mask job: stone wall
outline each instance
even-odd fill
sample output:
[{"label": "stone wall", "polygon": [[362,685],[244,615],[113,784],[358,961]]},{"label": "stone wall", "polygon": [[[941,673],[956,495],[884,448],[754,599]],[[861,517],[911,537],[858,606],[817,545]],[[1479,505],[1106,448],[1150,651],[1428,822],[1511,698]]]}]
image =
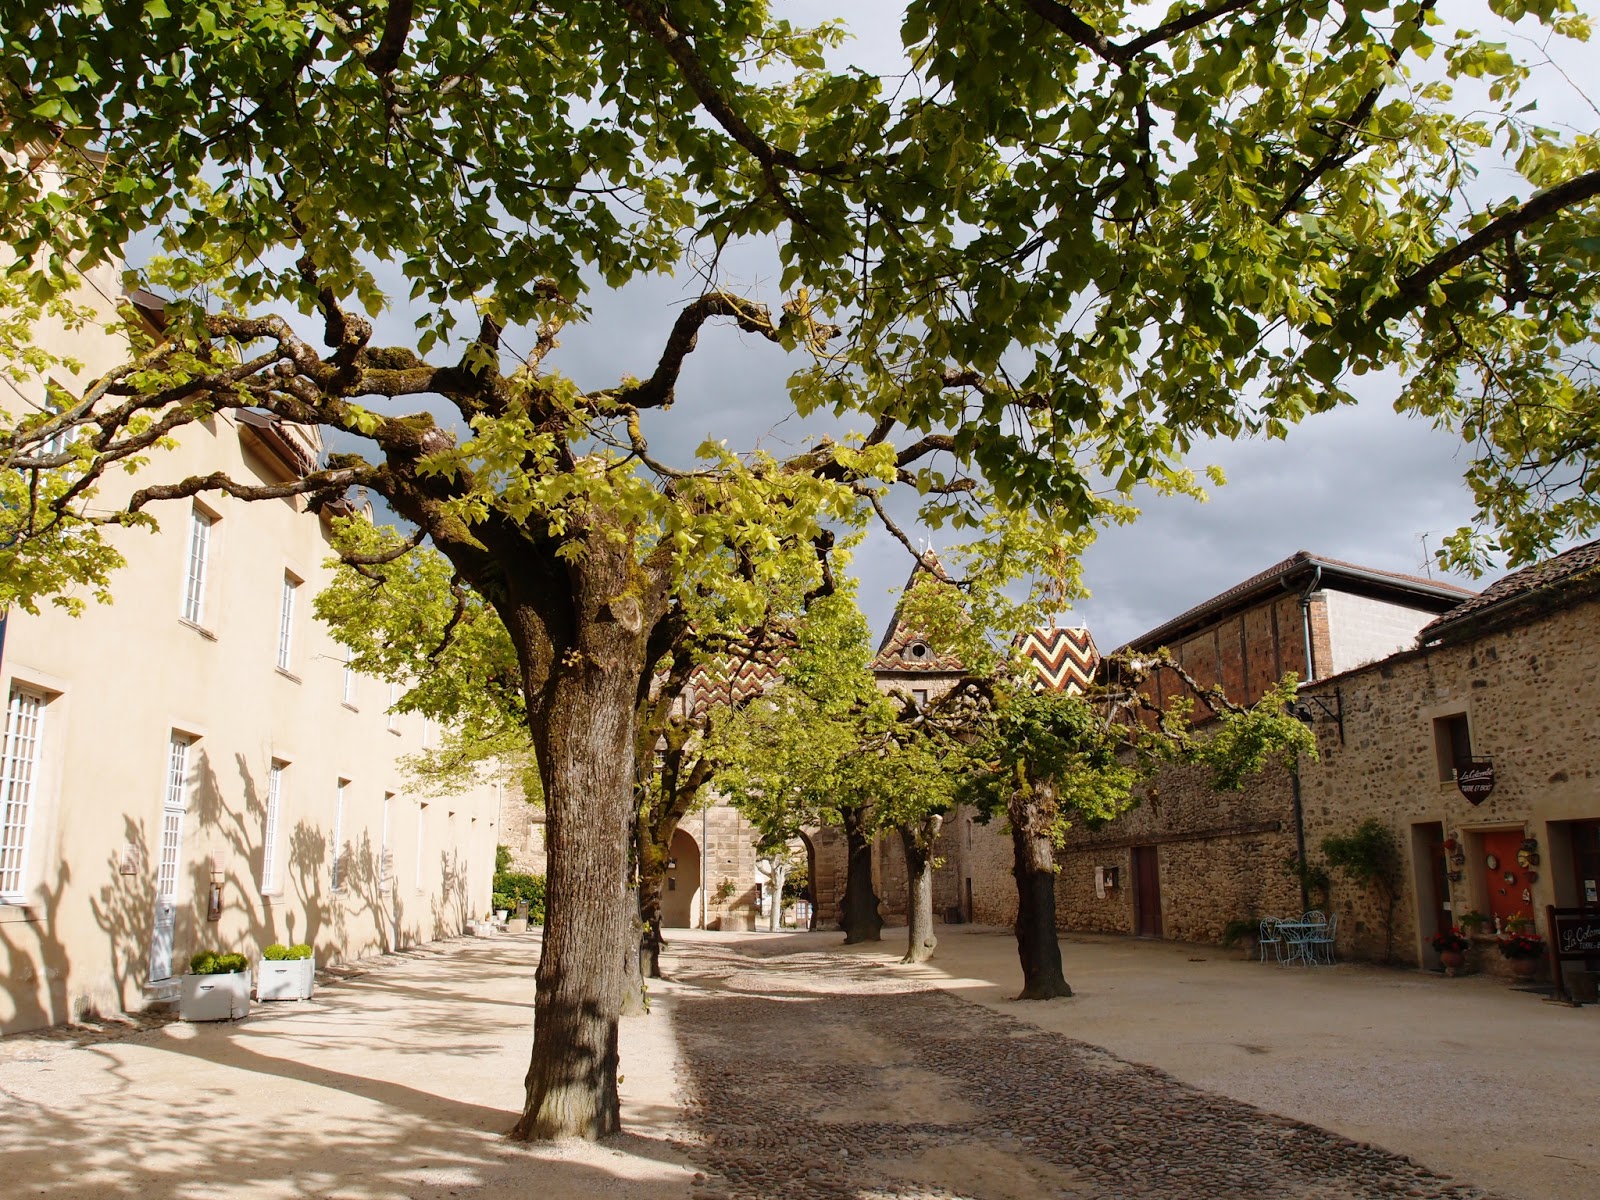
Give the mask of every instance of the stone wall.
[{"label": "stone wall", "polygon": [[[692,814],[681,825],[699,845],[704,834],[706,862],[706,886],[708,893],[708,915],[713,927],[725,929],[747,929],[756,927],[757,917],[755,866],[758,830],[726,801],[718,800],[705,812],[702,824],[701,814]],[[725,897],[719,895],[725,880],[734,883],[733,895]]]},{"label": "stone wall", "polygon": [[[1578,903],[1566,822],[1600,819],[1600,724],[1594,716],[1600,701],[1594,649],[1600,642],[1600,602],[1591,597],[1458,644],[1411,652],[1305,689],[1343,712],[1344,744],[1333,721],[1319,714],[1317,725],[1322,761],[1301,771],[1308,845],[1316,848],[1327,834],[1347,832],[1368,816],[1380,819],[1395,833],[1404,860],[1395,934],[1396,958],[1428,966],[1435,959],[1423,940],[1433,932],[1432,890],[1426,833],[1434,826],[1457,839],[1464,855],[1459,880],[1447,881],[1452,914],[1512,900],[1533,911],[1542,929],[1544,905]],[[1496,782],[1491,797],[1474,807],[1441,772],[1434,721],[1460,712],[1467,716],[1474,755],[1492,759]],[[1541,857],[1525,903],[1491,895],[1515,863],[1488,870],[1482,839],[1499,831],[1536,839]],[[1374,955],[1381,947],[1381,913],[1375,900],[1336,880],[1332,907],[1346,914],[1353,952]],[[1483,955],[1485,969],[1504,970],[1496,953]]]},{"label": "stone wall", "polygon": [[511,854],[510,871],[542,875],[546,873],[547,855],[545,832],[545,814],[543,808],[520,799],[521,793],[508,787],[501,805],[500,844],[506,847]]},{"label": "stone wall", "polygon": [[[1136,846],[1155,846],[1163,937],[1177,940],[1218,941],[1228,921],[1299,912],[1298,885],[1282,866],[1296,849],[1292,791],[1288,771],[1273,767],[1238,792],[1219,792],[1211,787],[1207,773],[1199,768],[1174,766],[1163,769],[1143,791],[1139,804],[1099,830],[1075,829],[1057,856],[1060,872],[1057,889],[1058,923],[1062,929],[1133,934],[1136,928],[1132,849]],[[1117,867],[1118,886],[1099,897],[1095,888],[1095,866]]]}]

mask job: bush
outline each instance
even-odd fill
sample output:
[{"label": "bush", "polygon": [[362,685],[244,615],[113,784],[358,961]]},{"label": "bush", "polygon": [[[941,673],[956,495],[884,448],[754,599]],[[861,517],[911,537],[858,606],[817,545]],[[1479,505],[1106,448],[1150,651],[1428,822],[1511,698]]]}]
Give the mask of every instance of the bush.
[{"label": "bush", "polygon": [[288,948],[280,943],[273,943],[262,950],[262,958],[271,961],[296,960],[308,959],[312,957],[313,953],[311,946],[301,943]]},{"label": "bush", "polygon": [[522,872],[500,871],[494,875],[492,885],[493,899],[492,906],[494,910],[505,909],[514,916],[519,900],[527,900],[529,909],[528,918],[532,924],[543,924],[545,916],[546,881],[544,876]]},{"label": "bush", "polygon": [[1259,937],[1261,919],[1252,917],[1242,917],[1229,920],[1223,928],[1220,943],[1224,948],[1231,948],[1247,940],[1254,940]]},{"label": "bush", "polygon": [[193,955],[190,960],[190,973],[197,975],[211,975],[241,973],[248,970],[249,964],[245,955],[234,953],[220,953],[210,950],[201,950]]}]

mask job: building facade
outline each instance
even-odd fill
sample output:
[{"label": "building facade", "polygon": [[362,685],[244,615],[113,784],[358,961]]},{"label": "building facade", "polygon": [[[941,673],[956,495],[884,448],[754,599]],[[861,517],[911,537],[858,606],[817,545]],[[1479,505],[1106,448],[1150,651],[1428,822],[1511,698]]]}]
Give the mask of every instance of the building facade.
[{"label": "building facade", "polygon": [[[0,776],[0,1033],[40,1027],[97,1012],[135,1011],[172,997],[190,954],[202,947],[256,955],[270,942],[310,943],[323,964],[452,934],[488,907],[501,799],[497,785],[450,797],[416,795],[401,766],[402,756],[427,750],[436,732],[418,717],[392,712],[397,689],[349,670],[344,651],[312,614],[312,600],[329,576],[327,523],[296,499],[247,502],[208,493],[156,507],[160,530],[112,530],[111,537],[128,564],[112,577],[114,604],[90,604],[78,619],[53,606],[9,613],[0,661],[0,695],[6,702]],[[316,432],[248,414],[222,414],[183,429],[173,450],[155,452],[155,468],[167,480],[221,470],[246,483],[281,483],[313,464],[320,449]],[[65,337],[89,379],[119,360],[125,349],[112,334],[41,330],[41,338]],[[95,503],[116,507],[142,479],[107,477]],[[114,281],[95,278],[109,322]],[[16,412],[37,400],[17,391],[0,408]]]},{"label": "building facade", "polygon": [[[1231,920],[1300,910],[1299,882],[1284,866],[1299,855],[1307,832],[1292,772],[1275,766],[1237,792],[1217,792],[1199,768],[1172,766],[1140,790],[1136,806],[1098,830],[1074,830],[1058,855],[1057,912],[1061,929],[1215,942]],[[1217,685],[1236,703],[1252,704],[1290,671],[1303,681],[1358,667],[1411,645],[1423,627],[1473,594],[1454,585],[1372,569],[1301,551],[1127,643],[1098,670],[1109,683],[1119,656],[1147,654],[1164,647],[1201,689]],[[988,924],[1015,920],[1015,888],[1009,886],[1009,842],[992,828],[975,834],[974,871],[977,877],[975,918]],[[1179,699],[1192,701],[1201,727],[1214,716],[1204,700],[1173,674],[1157,671],[1142,686],[1150,700],[1164,707]]]},{"label": "building facade", "polygon": [[1490,922],[1476,935],[1478,969],[1503,974],[1508,968],[1493,948],[1493,934],[1513,916],[1530,916],[1544,933],[1546,907],[1600,906],[1600,723],[1594,715],[1600,700],[1600,542],[1591,542],[1506,577],[1422,628],[1416,647],[1303,689],[1313,706],[1320,758],[1300,769],[1308,846],[1372,817],[1390,828],[1402,850],[1403,868],[1391,918],[1381,895],[1334,880],[1332,907],[1348,914],[1344,950],[1365,957],[1384,957],[1427,967],[1438,963],[1427,939],[1468,912],[1482,913]]}]

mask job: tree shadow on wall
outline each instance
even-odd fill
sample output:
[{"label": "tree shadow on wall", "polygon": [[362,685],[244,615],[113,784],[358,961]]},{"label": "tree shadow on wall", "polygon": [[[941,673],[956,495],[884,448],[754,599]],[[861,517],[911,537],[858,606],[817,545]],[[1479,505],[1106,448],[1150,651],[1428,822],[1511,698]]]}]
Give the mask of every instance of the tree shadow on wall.
[{"label": "tree shadow on wall", "polygon": [[62,900],[72,875],[66,863],[58,863],[53,886],[42,885],[32,891],[26,905],[32,919],[0,923],[0,977],[13,1012],[5,1021],[5,1032],[36,1028],[72,1020],[81,1014],[72,1011],[70,957],[57,932]]}]

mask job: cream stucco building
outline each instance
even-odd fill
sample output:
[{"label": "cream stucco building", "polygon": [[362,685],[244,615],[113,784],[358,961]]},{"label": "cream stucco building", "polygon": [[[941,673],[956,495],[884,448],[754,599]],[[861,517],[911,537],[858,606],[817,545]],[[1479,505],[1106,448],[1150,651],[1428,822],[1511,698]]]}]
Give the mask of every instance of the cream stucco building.
[{"label": "cream stucco building", "polygon": [[[0,696],[7,702],[0,756],[0,1033],[39,1027],[98,1011],[136,1010],[171,996],[190,953],[202,947],[256,954],[269,942],[309,942],[321,964],[452,934],[488,908],[501,797],[495,784],[452,798],[414,794],[399,759],[426,748],[434,732],[417,716],[393,714],[394,688],[346,669],[344,651],[312,616],[312,599],[326,581],[327,524],[296,499],[248,503],[211,493],[155,507],[160,531],[118,530],[113,535],[128,564],[113,577],[113,605],[89,604],[79,619],[46,605],[38,615],[12,610],[0,646]],[[320,448],[315,431],[231,413],[185,429],[175,449],[156,453],[148,472],[165,480],[221,470],[245,482],[281,481],[310,466]],[[38,334],[84,362],[80,383],[121,360],[124,347],[110,334],[45,327]],[[118,295],[115,271],[86,277],[83,296],[109,318]],[[142,479],[108,478],[96,502],[111,507]],[[24,385],[0,395],[0,409],[15,413],[39,401]]]}]

